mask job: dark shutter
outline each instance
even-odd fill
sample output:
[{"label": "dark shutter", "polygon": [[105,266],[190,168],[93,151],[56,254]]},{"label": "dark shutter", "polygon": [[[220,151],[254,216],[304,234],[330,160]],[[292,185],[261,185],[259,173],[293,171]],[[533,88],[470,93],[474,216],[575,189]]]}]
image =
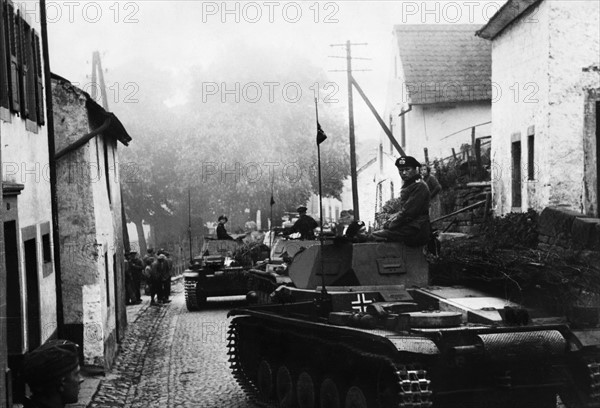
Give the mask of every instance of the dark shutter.
[{"label": "dark shutter", "polygon": [[42,76],[43,68],[43,61],[41,57],[40,37],[38,35],[34,30],[33,33],[34,56],[36,63],[36,76],[35,74],[36,82],[36,97],[37,117],[39,125],[45,125],[44,104],[44,98],[43,75]]},{"label": "dark shutter", "polygon": [[16,112],[20,110],[19,84],[18,53],[18,48],[16,34],[14,7],[11,3],[6,3],[6,26],[9,56],[9,71],[10,79],[9,84],[11,96],[10,100],[11,104],[11,110]]},{"label": "dark shutter", "polygon": [[0,8],[0,25],[1,23],[0,32],[0,106],[9,109],[10,105],[9,98],[9,91],[10,93],[8,72],[10,62],[9,58],[8,43],[6,35],[7,24],[6,15],[6,5],[4,0],[1,1]]},{"label": "dark shutter", "polygon": [[15,22],[18,56],[19,81],[20,83],[20,96],[21,118],[28,118],[30,113],[28,102],[28,91],[27,74],[29,68],[27,62],[25,27],[24,28],[25,23],[21,16],[20,12],[18,9],[15,18]]},{"label": "dark shutter", "polygon": [[37,123],[37,106],[36,102],[37,84],[37,76],[36,67],[34,61],[34,44],[33,31],[29,24],[22,18],[23,32],[23,53],[24,75],[24,80],[26,83],[26,91],[25,95],[27,111],[27,117],[32,121]]}]

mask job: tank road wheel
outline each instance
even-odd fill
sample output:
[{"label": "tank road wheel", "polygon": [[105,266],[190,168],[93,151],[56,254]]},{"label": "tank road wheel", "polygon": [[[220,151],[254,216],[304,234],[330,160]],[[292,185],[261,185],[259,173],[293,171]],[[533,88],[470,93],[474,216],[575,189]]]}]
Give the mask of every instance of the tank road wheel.
[{"label": "tank road wheel", "polygon": [[185,279],[184,285],[185,287],[185,296],[186,306],[189,311],[199,311],[200,307],[199,301],[197,295],[197,280],[191,279]]},{"label": "tank road wheel", "polygon": [[314,376],[307,371],[302,371],[298,377],[296,390],[297,394],[298,408],[314,408],[316,405],[316,394],[317,396],[315,385]]},{"label": "tank road wheel", "polygon": [[346,394],[345,403],[344,408],[368,408],[367,399],[362,389],[357,386],[351,386],[348,390]]},{"label": "tank road wheel", "polygon": [[342,403],[340,395],[339,388],[335,381],[331,377],[327,377],[321,382],[319,398],[320,396],[320,408],[342,408]]},{"label": "tank road wheel", "polygon": [[266,401],[273,399],[274,388],[273,373],[272,367],[268,361],[262,360],[258,365],[256,385],[259,393],[260,397]]},{"label": "tank road wheel", "polygon": [[294,405],[294,384],[291,372],[286,365],[281,365],[278,369],[276,377],[276,389],[277,399],[281,408],[292,408]]}]

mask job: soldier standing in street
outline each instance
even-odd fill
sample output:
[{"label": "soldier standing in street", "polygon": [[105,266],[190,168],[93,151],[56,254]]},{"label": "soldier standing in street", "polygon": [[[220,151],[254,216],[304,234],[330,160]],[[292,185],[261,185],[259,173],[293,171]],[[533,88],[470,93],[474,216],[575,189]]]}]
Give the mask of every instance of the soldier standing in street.
[{"label": "soldier standing in street", "polygon": [[299,214],[299,218],[294,224],[291,228],[291,233],[300,233],[300,239],[305,240],[311,240],[315,239],[314,229],[318,226],[318,223],[311,217],[306,214],[307,210],[306,206],[301,206],[296,209]]},{"label": "soldier standing in street", "polygon": [[23,378],[32,391],[32,395],[25,401],[24,408],[63,408],[68,404],[76,403],[79,397],[80,385],[83,381],[80,372],[78,352],[78,345],[67,340],[51,340],[26,355],[23,364]]},{"label": "soldier standing in street", "polygon": [[153,262],[152,268],[151,275],[157,287],[156,293],[158,298],[158,304],[168,303],[171,301],[168,298],[168,285],[170,282],[170,273],[168,265],[166,256],[162,254],[157,257],[157,261]]},{"label": "soldier standing in street", "polygon": [[141,303],[141,294],[140,290],[142,275],[144,267],[143,261],[138,257],[136,251],[129,251],[128,264],[130,273],[131,283],[132,288],[134,297],[132,299],[132,304],[137,304]]}]

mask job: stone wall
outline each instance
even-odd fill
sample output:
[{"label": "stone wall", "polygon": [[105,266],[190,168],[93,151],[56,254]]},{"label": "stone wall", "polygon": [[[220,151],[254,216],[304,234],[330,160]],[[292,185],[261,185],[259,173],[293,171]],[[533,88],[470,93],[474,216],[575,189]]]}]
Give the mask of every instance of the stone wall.
[{"label": "stone wall", "polygon": [[[489,182],[472,182],[442,191],[441,195],[442,203],[442,210],[443,214],[449,214],[486,199],[486,195],[491,193],[491,186]],[[485,220],[485,205],[483,205],[435,223],[434,228],[441,230],[448,228],[447,232],[476,233]],[[491,207],[488,210],[488,216],[491,216]]]},{"label": "stone wall", "polygon": [[563,252],[572,250],[585,253],[585,251],[592,251],[596,252],[600,251],[600,219],[587,216],[564,207],[546,207],[540,215],[538,222],[538,232],[539,248],[548,251],[559,251]]}]

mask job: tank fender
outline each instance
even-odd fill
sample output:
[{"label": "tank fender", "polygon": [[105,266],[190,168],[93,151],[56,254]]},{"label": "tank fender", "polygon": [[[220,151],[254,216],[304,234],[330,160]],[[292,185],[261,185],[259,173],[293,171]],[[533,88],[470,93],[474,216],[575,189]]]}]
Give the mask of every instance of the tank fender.
[{"label": "tank fender", "polygon": [[568,338],[572,350],[576,350],[589,347],[596,347],[600,346],[600,328],[595,328],[593,329],[589,329],[573,330],[569,333]]},{"label": "tank fender", "polygon": [[185,279],[196,279],[200,276],[199,272],[195,271],[186,270],[185,272],[184,270],[183,277]]},{"label": "tank fender", "polygon": [[402,336],[394,336],[392,337],[388,337],[388,339],[396,348],[400,352],[406,352],[419,354],[432,355],[436,355],[441,354],[437,346],[431,339],[425,338]]}]

